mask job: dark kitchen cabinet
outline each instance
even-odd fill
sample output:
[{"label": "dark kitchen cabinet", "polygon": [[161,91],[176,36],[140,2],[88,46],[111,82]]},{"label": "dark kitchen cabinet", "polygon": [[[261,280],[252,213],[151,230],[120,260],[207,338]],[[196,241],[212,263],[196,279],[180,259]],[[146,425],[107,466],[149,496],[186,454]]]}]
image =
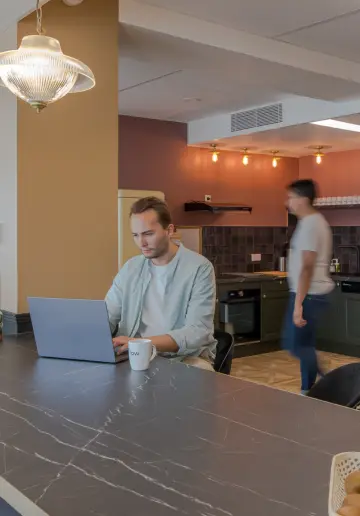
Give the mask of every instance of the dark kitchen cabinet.
[{"label": "dark kitchen cabinet", "polygon": [[355,345],[360,347],[360,294],[343,294],[344,300],[345,324],[344,332],[345,336],[345,343]]},{"label": "dark kitchen cabinet", "polygon": [[280,341],[284,318],[287,307],[289,295],[288,288],[286,280],[278,280],[266,283],[264,282],[262,286],[261,301],[261,341]]},{"label": "dark kitchen cabinet", "polygon": [[[328,342],[333,343],[333,342],[338,343],[346,340],[346,294],[341,292],[341,283],[336,281],[335,287],[329,296],[329,305],[327,309],[319,323],[318,334],[318,339]],[[359,309],[360,305],[358,305]]]}]

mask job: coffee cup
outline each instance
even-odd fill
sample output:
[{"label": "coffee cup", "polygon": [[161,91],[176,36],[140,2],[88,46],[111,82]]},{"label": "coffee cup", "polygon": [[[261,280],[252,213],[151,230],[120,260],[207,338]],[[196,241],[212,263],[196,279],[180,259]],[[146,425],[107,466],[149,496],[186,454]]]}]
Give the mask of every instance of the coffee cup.
[{"label": "coffee cup", "polygon": [[134,339],[129,341],[128,346],[128,354],[131,368],[135,371],[144,371],[148,369],[151,361],[155,358],[157,354],[155,346],[153,346],[150,339]]}]

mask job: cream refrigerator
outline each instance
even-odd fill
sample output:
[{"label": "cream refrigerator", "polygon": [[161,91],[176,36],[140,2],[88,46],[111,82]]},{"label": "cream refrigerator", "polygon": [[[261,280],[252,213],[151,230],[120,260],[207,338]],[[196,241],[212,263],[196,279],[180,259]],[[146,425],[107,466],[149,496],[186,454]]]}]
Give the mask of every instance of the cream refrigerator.
[{"label": "cream refrigerator", "polygon": [[140,254],[140,251],[135,244],[133,238],[130,227],[129,217],[131,206],[138,200],[144,197],[153,196],[165,200],[165,196],[163,192],[158,191],[140,190],[134,190],[118,189],[118,254],[119,268],[122,267],[125,262],[134,256]]}]

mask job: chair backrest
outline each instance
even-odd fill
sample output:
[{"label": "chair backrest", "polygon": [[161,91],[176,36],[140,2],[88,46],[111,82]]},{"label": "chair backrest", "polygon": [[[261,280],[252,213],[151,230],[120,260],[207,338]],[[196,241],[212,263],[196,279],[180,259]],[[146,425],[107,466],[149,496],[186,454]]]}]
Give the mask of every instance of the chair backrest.
[{"label": "chair backrest", "polygon": [[232,335],[226,332],[219,330],[215,330],[214,336],[217,341],[216,355],[214,362],[214,371],[229,375],[231,371],[234,347],[234,340]]},{"label": "chair backrest", "polygon": [[328,373],[309,391],[308,396],[314,398],[336,404],[349,407],[354,409],[360,402],[360,363],[353,363],[338,368]]}]

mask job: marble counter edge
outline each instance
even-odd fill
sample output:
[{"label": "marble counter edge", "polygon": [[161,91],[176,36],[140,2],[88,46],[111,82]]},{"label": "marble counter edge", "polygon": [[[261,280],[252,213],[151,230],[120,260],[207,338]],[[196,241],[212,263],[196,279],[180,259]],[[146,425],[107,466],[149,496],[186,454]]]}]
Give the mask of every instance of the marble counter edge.
[{"label": "marble counter edge", "polygon": [[22,516],[51,516],[45,512],[33,502],[29,499],[17,489],[1,476],[0,477],[0,497],[12,508],[16,511]]}]

